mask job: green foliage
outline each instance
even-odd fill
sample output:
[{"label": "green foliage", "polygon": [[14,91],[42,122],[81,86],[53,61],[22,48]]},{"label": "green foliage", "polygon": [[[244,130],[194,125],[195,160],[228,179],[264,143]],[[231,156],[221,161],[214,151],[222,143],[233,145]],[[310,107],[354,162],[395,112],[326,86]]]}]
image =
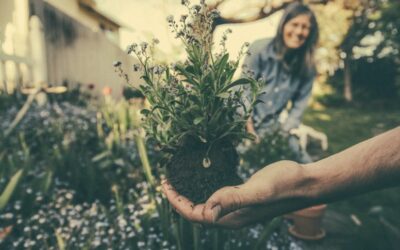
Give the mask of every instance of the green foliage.
[{"label": "green foliage", "polygon": [[[394,59],[389,57],[372,60],[369,58],[364,57],[352,61],[351,67],[352,79],[352,94],[357,103],[361,103],[367,105],[378,103],[382,104],[386,103],[390,104],[400,96],[400,73]],[[329,83],[333,88],[333,92],[328,95],[317,97],[317,99],[326,105],[339,107],[347,104],[341,93],[343,92],[344,86],[343,80],[344,74],[344,70],[338,70],[334,75],[328,78]]]},{"label": "green foliage", "polygon": [[[398,29],[399,25],[400,12],[398,11],[400,4],[394,0],[369,0],[367,1],[359,1],[359,3],[349,7],[352,9],[353,13],[351,20],[351,25],[346,36],[343,41],[340,47],[343,52],[347,54],[347,58],[356,59],[363,56],[369,57],[372,60],[384,57],[398,58],[400,42]],[[367,46],[372,47],[372,53],[357,55],[355,47],[362,48]],[[376,38],[375,46],[369,44],[364,40],[368,36],[376,36],[378,35],[382,36],[382,39]]]},{"label": "green foliage", "polygon": [[243,163],[240,169],[246,173],[251,174],[260,169],[272,163],[282,160],[296,160],[296,156],[292,149],[289,148],[288,139],[288,134],[278,129],[271,129],[270,131],[264,134],[258,144],[254,144],[247,148],[242,154]]},{"label": "green foliage", "polygon": [[381,17],[380,15],[379,25],[382,30],[385,37],[384,43],[388,46],[392,47],[393,50],[392,53],[397,60],[397,64],[400,64],[399,58],[398,56],[400,52],[400,33],[397,28],[400,27],[400,13],[399,11],[400,7],[400,3],[397,1],[391,0],[393,1],[388,1],[383,5],[382,12]]},{"label": "green foliage", "polygon": [[[12,225],[12,231],[0,238],[0,249],[58,249],[63,243],[66,249],[245,249],[263,249],[267,248],[286,249],[297,247],[298,242],[284,239],[281,234],[274,233],[271,240],[270,235],[279,220],[274,220],[268,228],[261,224],[235,231],[205,228],[192,225],[182,218],[176,218],[159,190],[150,188],[148,182],[144,181],[144,172],[137,157],[135,140],[128,139],[137,136],[137,124],[134,119],[128,120],[127,116],[134,118],[135,110],[126,103],[104,102],[99,112],[93,112],[92,107],[77,107],[67,102],[57,101],[48,106],[31,108],[7,141],[0,140],[0,190],[4,190],[10,180],[21,167],[25,170],[5,208],[0,213],[0,231]],[[329,155],[383,131],[399,125],[400,115],[394,104],[390,108],[379,109],[346,107],[341,109],[308,110],[305,115],[305,123],[325,132],[330,136]],[[399,225],[399,188],[369,194],[331,205],[335,208],[350,214],[356,214],[364,224],[357,231],[351,244],[352,249],[378,248],[395,249],[388,240],[388,228],[382,223],[383,219],[395,226]],[[279,134],[277,139],[271,135],[262,152],[267,152],[266,162],[280,160],[283,154],[278,152],[287,153],[287,140]],[[9,125],[24,102],[11,101],[7,106],[0,108],[0,132]],[[51,150],[64,144],[63,134],[71,133],[72,130],[77,136],[70,143],[69,151],[61,153]],[[153,145],[146,144],[150,163],[157,157],[157,153],[152,151]],[[85,192],[90,184],[100,191],[91,196]],[[81,175],[84,181],[74,186],[72,181]],[[378,217],[372,217],[372,212],[378,209],[382,210]],[[54,109],[62,110],[66,116],[61,117]],[[152,173],[158,184],[159,177],[152,168]],[[121,166],[115,163],[122,159],[125,165]],[[95,183],[86,180],[99,178]],[[95,169],[87,174],[87,168]],[[40,185],[32,185],[36,181],[40,181]],[[88,138],[92,138],[91,143],[87,144]],[[86,125],[87,120],[95,121]],[[91,165],[83,165],[84,161]],[[253,154],[254,158],[262,159]],[[49,179],[51,184],[46,184]],[[362,244],[356,245],[361,240]]]},{"label": "green foliage", "polygon": [[338,49],[348,30],[351,22],[349,21],[352,11],[343,9],[343,3],[339,1],[330,1],[323,5],[313,5],[311,6],[316,15],[319,25],[320,38],[318,44],[318,48],[316,51],[317,68],[320,74],[326,75],[340,67],[341,58]]},{"label": "green foliage", "polygon": [[[144,42],[140,45],[134,44],[128,48],[128,53],[134,53],[141,63],[133,68],[141,69],[143,73],[142,77],[145,83],[139,87],[152,107],[141,111],[146,119],[145,128],[149,136],[157,141],[163,148],[173,152],[182,145],[184,141],[190,138],[212,145],[219,140],[226,140],[236,144],[244,138],[251,138],[244,128],[258,94],[259,83],[251,78],[233,79],[234,74],[238,66],[238,61],[242,54],[245,47],[244,45],[237,60],[231,61],[223,46],[219,54],[212,54],[212,39],[211,34],[213,18],[218,14],[214,11],[210,11],[204,3],[190,7],[185,1],[189,14],[182,16],[178,25],[171,16],[168,19],[169,24],[176,36],[182,39],[187,53],[187,59],[184,63],[179,62],[175,65],[156,65],[151,57],[151,52],[157,42],[156,40],[150,45]],[[252,94],[250,100],[246,99],[245,89]]]},{"label": "green foliage", "polygon": [[[318,19],[321,37],[316,55],[318,63],[318,70],[325,76],[319,78],[321,82],[327,81],[339,93],[343,93],[343,66],[349,67],[351,74],[351,80],[347,84],[351,83],[351,88],[354,100],[366,100],[377,99],[384,100],[387,95],[393,97],[396,92],[400,94],[399,69],[400,33],[398,29],[400,22],[399,2],[394,0],[351,0],[347,1],[331,1],[324,5],[312,5]],[[335,83],[335,79],[326,79],[329,73],[330,77],[334,72],[340,82]],[[386,68],[385,64],[390,61],[391,65]],[[385,70],[378,69],[381,67],[385,68]]]},{"label": "green foliage", "polygon": [[[316,110],[309,109],[305,112],[304,119],[304,123],[318,130],[324,131],[328,135],[329,141],[329,149],[324,153],[323,157],[329,156],[383,132],[394,128],[400,124],[400,119],[399,104],[398,100],[393,100],[391,104],[383,105],[372,104],[354,105],[349,105],[340,107],[334,106],[329,106],[325,108]],[[394,232],[399,229],[400,223],[400,219],[398,215],[400,208],[400,187],[372,192],[328,205],[337,212],[344,214],[355,214],[363,223],[354,233],[355,237],[351,247],[353,249],[397,249],[396,241],[386,240],[391,238]],[[390,221],[390,229],[386,221]]]},{"label": "green foliage", "polygon": [[[87,107],[80,107],[64,102],[59,103],[55,102],[38,107],[35,102],[9,137],[0,139],[0,173],[4,178],[8,178],[19,169],[25,169],[23,189],[39,190],[46,195],[58,182],[78,191],[77,199],[93,199],[108,200],[112,195],[110,186],[118,182],[124,194],[133,180],[127,179],[119,181],[121,177],[138,171],[136,166],[140,166],[139,158],[136,150],[133,130],[135,122],[132,118],[133,109],[125,104],[113,104],[99,112]],[[11,106],[6,110],[0,112],[3,118],[0,127],[1,131],[5,131],[18,112],[18,108]],[[18,188],[17,193],[25,193]],[[28,209],[30,204],[25,204]]]},{"label": "green foliage", "polygon": [[2,211],[5,207],[9,201],[20,179],[23,172],[22,170],[19,170],[10,180],[3,192],[1,193],[0,198],[0,211]]},{"label": "green foliage", "polygon": [[[259,226],[236,231],[199,228],[181,218],[176,218],[167,202],[156,188],[159,178],[153,171],[146,174],[154,179],[154,186],[144,179],[146,168],[138,166],[137,140],[131,138],[140,138],[140,124],[136,118],[137,110],[131,107],[125,102],[115,102],[107,97],[99,112],[95,112],[89,107],[78,107],[65,103],[55,103],[38,108],[34,103],[7,141],[1,140],[0,160],[2,177],[0,181],[0,190],[3,190],[15,172],[17,166],[21,165],[25,171],[12,197],[0,214],[0,228],[12,225],[13,229],[6,237],[0,240],[0,249],[45,249],[50,248],[81,249],[244,249],[264,245],[269,228]],[[14,107],[9,107],[7,111],[0,110],[5,126],[11,122],[18,110]],[[158,156],[151,150],[147,150],[150,162]],[[76,134],[67,143],[65,135],[72,133]],[[92,194],[86,191],[93,188],[99,191]],[[65,117],[53,110],[62,111]],[[147,157],[145,150],[140,156]],[[153,149],[152,145],[147,145],[147,149]],[[118,165],[122,159],[124,166]],[[6,150],[10,145],[13,150]],[[50,151],[56,147],[60,150]],[[264,235],[259,240],[258,235]]]}]

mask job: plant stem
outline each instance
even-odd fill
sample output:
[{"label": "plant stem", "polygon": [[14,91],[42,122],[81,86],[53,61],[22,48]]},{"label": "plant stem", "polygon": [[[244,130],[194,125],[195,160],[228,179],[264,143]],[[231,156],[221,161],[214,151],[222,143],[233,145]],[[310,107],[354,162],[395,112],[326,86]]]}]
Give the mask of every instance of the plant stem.
[{"label": "plant stem", "polygon": [[178,249],[179,250],[183,250],[182,247],[180,238],[179,233],[179,228],[177,220],[174,220],[172,223],[172,228],[174,236],[175,236],[176,242]]},{"label": "plant stem", "polygon": [[138,148],[139,155],[142,163],[145,174],[147,180],[154,189],[155,187],[155,183],[154,178],[151,172],[151,169],[148,158],[147,153],[143,139],[140,134],[135,137],[136,144]]},{"label": "plant stem", "polygon": [[200,231],[199,227],[196,226],[192,224],[193,230],[193,238],[194,250],[200,250]]},{"label": "plant stem", "polygon": [[27,99],[25,103],[22,108],[21,108],[12,122],[5,132],[4,134],[4,138],[3,139],[7,138],[16,127],[23,118],[31,106],[36,96],[40,91],[42,89],[38,88],[33,91],[33,92]]},{"label": "plant stem", "polygon": [[9,181],[3,192],[1,193],[0,198],[0,211],[1,211],[5,208],[9,201],[11,197],[14,192],[17,185],[23,173],[23,170],[19,170],[16,174],[14,174],[12,178]]},{"label": "plant stem", "polygon": [[277,227],[281,224],[282,220],[282,218],[280,217],[276,217],[278,218],[275,218],[271,221],[266,223],[266,224],[262,233],[255,245],[254,250],[262,249],[261,247],[263,243],[264,243]]},{"label": "plant stem", "polygon": [[219,230],[217,229],[213,232],[212,236],[213,234],[213,250],[219,250]]}]

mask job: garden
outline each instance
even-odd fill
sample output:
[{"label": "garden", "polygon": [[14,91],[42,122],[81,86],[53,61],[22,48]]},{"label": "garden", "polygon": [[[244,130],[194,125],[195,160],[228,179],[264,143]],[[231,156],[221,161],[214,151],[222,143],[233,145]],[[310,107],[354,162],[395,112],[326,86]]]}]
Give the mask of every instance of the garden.
[{"label": "garden", "polygon": [[[297,160],[287,143],[287,134],[279,130],[271,130],[265,134],[260,143],[255,143],[255,136],[246,132],[246,123],[258,101],[262,81],[251,78],[251,73],[239,79],[234,76],[241,58],[246,55],[247,44],[243,45],[238,56],[229,54],[224,46],[230,31],[226,30],[219,44],[221,49],[214,54],[211,33],[214,20],[219,20],[218,12],[197,5],[191,7],[187,4],[191,25],[187,26],[187,15],[178,22],[171,16],[167,21],[174,34],[183,41],[188,57],[186,61],[168,65],[153,61],[154,49],[160,41],[153,39],[150,43],[132,44],[126,52],[138,59],[138,64],[133,65],[133,72],[141,72],[144,83],[138,87],[133,85],[119,60],[110,65],[126,83],[123,98],[115,99],[107,87],[99,94],[82,84],[66,84],[57,87],[22,89],[0,92],[0,249],[174,249],[179,250],[228,249],[397,249],[400,245],[400,191],[398,187],[369,193],[329,204],[326,215],[322,222],[327,234],[324,239],[314,241],[300,240],[287,232],[293,222],[285,216],[259,222],[243,229],[231,230],[191,223],[179,215],[170,204],[161,190],[161,183],[166,177],[178,191],[197,203],[204,202],[216,190],[227,185],[236,185],[266,165],[281,160]],[[400,125],[400,106],[399,63],[395,55],[382,60],[375,54],[375,66],[387,70],[393,64],[393,71],[386,74],[388,84],[382,87],[366,76],[372,70],[363,64],[362,59],[352,61],[353,84],[351,101],[345,92],[347,82],[343,80],[346,72],[343,68],[324,78],[323,87],[330,85],[330,90],[314,95],[303,117],[302,123],[326,134],[329,147],[324,151],[312,137],[308,142],[307,150],[314,161],[341,151],[357,143]],[[210,173],[215,164],[221,164],[222,168]],[[190,165],[202,166],[192,171],[187,170]],[[251,96],[245,101],[244,94]],[[392,41],[398,41],[398,34]]]}]

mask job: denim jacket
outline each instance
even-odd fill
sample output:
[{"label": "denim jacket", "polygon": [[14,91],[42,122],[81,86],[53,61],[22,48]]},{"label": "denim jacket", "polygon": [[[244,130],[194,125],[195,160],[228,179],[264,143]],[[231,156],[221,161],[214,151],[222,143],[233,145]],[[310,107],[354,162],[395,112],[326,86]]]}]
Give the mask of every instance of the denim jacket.
[{"label": "denim jacket", "polygon": [[272,46],[271,39],[262,39],[254,42],[249,49],[250,54],[245,58],[244,65],[247,65],[248,69],[254,72],[254,77],[257,79],[262,78],[265,83],[262,87],[260,96],[257,98],[263,101],[254,107],[253,116],[253,121],[256,132],[267,128],[273,119],[279,117],[280,113],[286,108],[289,101],[293,102],[289,111],[286,121],[282,125],[282,129],[287,131],[300,125],[302,115],[307,106],[309,97],[311,96],[312,87],[315,75],[314,74],[306,78],[301,78],[292,74],[285,69],[281,61],[278,60]]}]

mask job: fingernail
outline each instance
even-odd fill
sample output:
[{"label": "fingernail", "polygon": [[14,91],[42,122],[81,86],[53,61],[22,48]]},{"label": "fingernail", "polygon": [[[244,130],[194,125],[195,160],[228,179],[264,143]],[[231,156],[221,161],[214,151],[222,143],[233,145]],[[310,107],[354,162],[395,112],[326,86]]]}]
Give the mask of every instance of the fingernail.
[{"label": "fingernail", "polygon": [[218,205],[212,208],[212,221],[215,222],[216,222],[218,218],[221,211],[221,207],[222,206]]}]

